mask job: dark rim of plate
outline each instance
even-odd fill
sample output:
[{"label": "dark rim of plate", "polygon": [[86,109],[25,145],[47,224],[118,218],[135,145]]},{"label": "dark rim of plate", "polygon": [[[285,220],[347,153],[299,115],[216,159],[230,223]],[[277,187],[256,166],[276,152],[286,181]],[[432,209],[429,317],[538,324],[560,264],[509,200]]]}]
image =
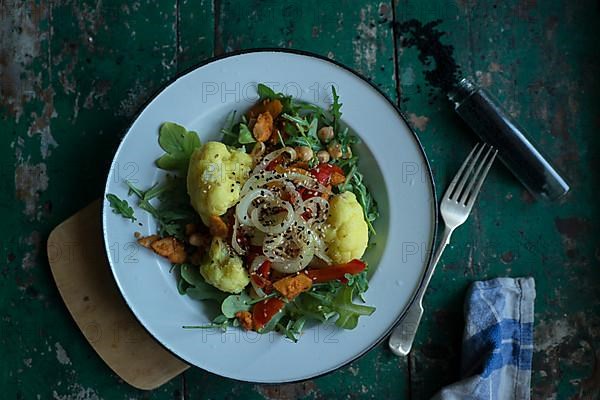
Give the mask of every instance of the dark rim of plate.
[{"label": "dark rim of plate", "polygon": [[[303,50],[274,48],[266,47],[240,50],[209,58],[190,67],[178,73],[160,87],[142,104],[131,118],[131,122],[127,127],[123,136],[119,142],[118,149],[134,123],[147,105],[170,85],[181,77],[195,70],[213,62],[220,60],[245,54],[266,52],[287,53],[310,57],[328,62],[349,72],[368,84],[374,89],[389,103],[402,119],[412,134],[420,150],[422,158],[426,167],[434,201],[432,201],[433,229],[426,261],[419,284],[411,296],[409,303],[390,327],[375,341],[355,356],[342,364],[319,374],[296,380],[273,382],[248,381],[236,378],[226,377],[235,381],[267,385],[273,385],[302,382],[324,376],[345,367],[358,359],[381,343],[384,339],[388,338],[393,329],[397,326],[415,300],[416,294],[422,288],[425,269],[430,263],[437,234],[438,216],[436,204],[436,190],[432,171],[427,157],[418,136],[409,124],[405,115],[391,99],[377,86],[371,81],[355,70],[339,62],[318,54]],[[193,364],[183,358],[156,337],[141,321],[137,316],[118,285],[118,291],[133,316],[149,335],[172,355],[186,364]],[[104,197],[108,188],[109,169],[107,176]],[[110,250],[106,248],[106,240],[103,238],[106,253]],[[197,366],[196,367],[213,374],[212,372]],[[103,236],[105,236],[105,228],[103,223]],[[116,285],[116,278],[111,266]]]}]

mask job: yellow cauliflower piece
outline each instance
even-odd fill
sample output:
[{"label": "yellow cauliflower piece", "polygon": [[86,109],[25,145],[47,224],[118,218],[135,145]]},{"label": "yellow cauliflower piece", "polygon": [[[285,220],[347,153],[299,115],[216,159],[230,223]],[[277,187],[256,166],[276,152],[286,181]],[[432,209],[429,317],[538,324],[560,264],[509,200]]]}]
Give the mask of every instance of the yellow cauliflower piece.
[{"label": "yellow cauliflower piece", "polygon": [[225,292],[232,293],[240,293],[250,282],[249,276],[243,265],[242,259],[230,252],[227,246],[222,239],[214,237],[212,240],[208,256],[200,265],[200,273],[209,284]]},{"label": "yellow cauliflower piece", "polygon": [[241,150],[229,149],[221,142],[208,142],[196,149],[192,155],[190,160],[187,178],[187,189],[192,205],[201,217],[204,223],[208,226],[210,217],[222,215],[239,201],[239,194],[241,187],[247,179],[252,165],[252,158]]},{"label": "yellow cauliflower piece", "polygon": [[344,192],[337,195],[330,200],[330,209],[324,238],[327,245],[327,255],[332,259],[334,263],[345,263],[355,259],[360,259],[364,253],[368,243],[368,227],[364,218],[363,209],[352,192]]}]

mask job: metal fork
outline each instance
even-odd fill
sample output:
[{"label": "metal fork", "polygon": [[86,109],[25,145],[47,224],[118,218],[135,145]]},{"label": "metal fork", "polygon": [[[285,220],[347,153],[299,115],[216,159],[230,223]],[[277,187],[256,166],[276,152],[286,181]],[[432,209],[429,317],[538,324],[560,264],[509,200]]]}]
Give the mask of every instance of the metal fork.
[{"label": "metal fork", "polygon": [[455,229],[466,221],[472,209],[477,196],[492,164],[497,154],[497,150],[487,144],[477,144],[469,154],[446,191],[440,203],[440,210],[445,226],[441,241],[426,270],[423,282],[418,291],[413,302],[402,320],[392,333],[389,339],[389,346],[393,353],[399,356],[406,356],[411,350],[413,343],[423,312],[423,298],[432,276],[444,250],[450,240],[451,235]]}]

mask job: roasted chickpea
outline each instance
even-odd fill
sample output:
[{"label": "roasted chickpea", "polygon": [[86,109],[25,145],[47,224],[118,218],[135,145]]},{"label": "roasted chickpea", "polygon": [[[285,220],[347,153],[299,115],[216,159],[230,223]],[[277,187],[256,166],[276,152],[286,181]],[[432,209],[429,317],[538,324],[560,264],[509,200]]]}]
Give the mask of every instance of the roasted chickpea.
[{"label": "roasted chickpea", "polygon": [[330,158],[330,155],[328,151],[326,150],[320,150],[317,154],[317,158],[320,164],[321,163],[325,163],[329,162]]},{"label": "roasted chickpea", "polygon": [[324,143],[328,143],[330,141],[334,138],[334,132],[332,127],[328,126],[324,127],[323,127],[318,131],[317,135],[320,140]]},{"label": "roasted chickpea", "polygon": [[297,156],[298,160],[303,161],[310,161],[313,157],[313,151],[310,147],[304,146],[297,146],[299,147],[295,147],[295,149]]},{"label": "roasted chickpea", "polygon": [[327,149],[332,159],[338,159],[342,157],[342,152],[341,145],[336,141],[332,141],[329,145]]}]

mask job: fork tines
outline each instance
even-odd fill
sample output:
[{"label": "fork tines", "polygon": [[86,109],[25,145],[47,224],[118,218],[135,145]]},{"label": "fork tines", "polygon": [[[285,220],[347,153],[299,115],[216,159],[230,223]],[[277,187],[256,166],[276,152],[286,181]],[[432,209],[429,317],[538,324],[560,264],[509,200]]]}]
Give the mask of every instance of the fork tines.
[{"label": "fork tines", "polygon": [[445,194],[446,197],[468,207],[472,206],[479,191],[497,154],[497,150],[492,146],[485,143],[478,143],[469,154],[452,181]]}]

